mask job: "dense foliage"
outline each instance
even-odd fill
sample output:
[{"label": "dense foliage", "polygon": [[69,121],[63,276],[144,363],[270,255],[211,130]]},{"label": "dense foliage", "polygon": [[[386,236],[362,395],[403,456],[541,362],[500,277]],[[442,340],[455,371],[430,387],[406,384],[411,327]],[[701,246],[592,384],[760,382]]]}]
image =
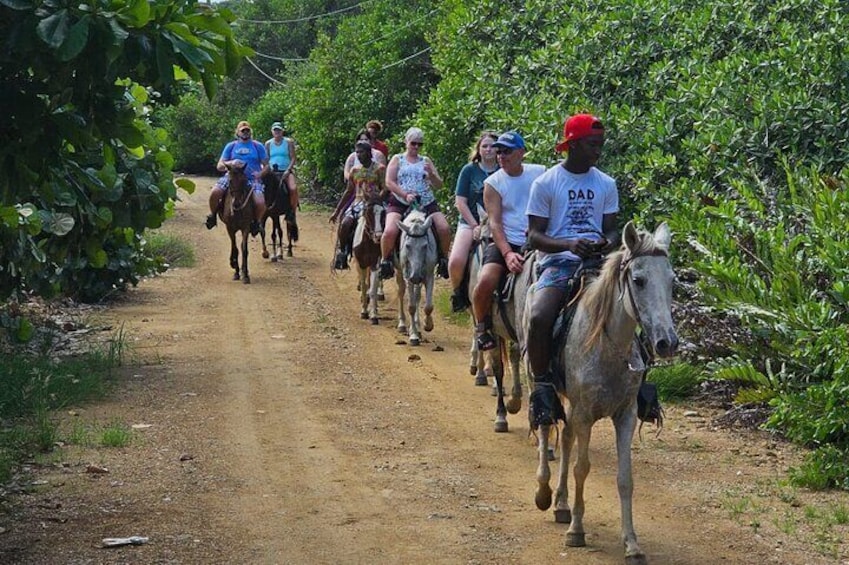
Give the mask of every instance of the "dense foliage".
[{"label": "dense foliage", "polygon": [[0,129],[0,295],[5,297],[18,290],[32,290],[42,294],[73,293],[85,300],[95,300],[131,283],[157,266],[143,254],[143,230],[160,226],[177,194],[171,171],[174,162],[166,147],[167,133],[152,126],[148,118],[152,104],[177,100],[179,76],[190,76],[212,96],[221,77],[235,69],[245,51],[233,38],[229,24],[234,16],[188,0],[123,1],[95,0],[87,4],[31,0],[0,0],[0,36],[4,39],[0,55],[0,91],[5,123]]}]

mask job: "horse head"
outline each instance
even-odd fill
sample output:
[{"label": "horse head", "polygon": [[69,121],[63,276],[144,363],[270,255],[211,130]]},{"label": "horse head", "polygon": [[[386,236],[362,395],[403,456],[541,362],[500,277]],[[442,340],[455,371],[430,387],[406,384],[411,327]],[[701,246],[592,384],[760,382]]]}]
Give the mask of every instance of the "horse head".
[{"label": "horse head", "polygon": [[383,215],[385,211],[382,199],[378,198],[372,198],[367,203],[363,215],[365,219],[365,226],[366,230],[370,235],[374,243],[379,243],[383,232]]},{"label": "horse head", "polygon": [[492,238],[491,232],[491,228],[488,219],[488,215],[485,209],[479,204],[478,204],[477,208],[478,212],[478,216],[480,220],[479,224],[480,228],[479,233],[479,239],[484,241]]},{"label": "horse head", "polygon": [[637,230],[633,222],[628,222],[623,231],[623,254],[619,268],[622,293],[628,296],[624,303],[625,310],[640,326],[656,354],[662,357],[668,357],[674,354],[678,345],[678,339],[671,316],[672,290],[675,276],[671,267],[669,259],[670,231],[666,223],[662,223],[653,234]]},{"label": "horse head", "polygon": [[401,222],[397,224],[402,233],[400,254],[404,278],[415,285],[423,282],[429,273],[432,275],[436,260],[436,254],[435,239],[431,232],[432,217],[426,217],[424,213],[418,210],[414,210]]},{"label": "horse head", "polygon": [[228,189],[231,190],[234,195],[247,193],[250,185],[247,175],[245,171],[246,167],[246,163],[237,159],[225,164],[228,176]]}]

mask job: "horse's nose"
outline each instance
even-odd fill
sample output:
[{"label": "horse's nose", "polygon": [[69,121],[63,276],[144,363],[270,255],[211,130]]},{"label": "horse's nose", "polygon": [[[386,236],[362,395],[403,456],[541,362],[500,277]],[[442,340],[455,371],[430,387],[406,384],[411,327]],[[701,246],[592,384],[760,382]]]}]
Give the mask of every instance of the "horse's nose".
[{"label": "horse's nose", "polygon": [[657,341],[654,346],[655,350],[660,357],[670,357],[676,352],[679,342],[677,335],[674,331],[670,331],[668,336]]}]

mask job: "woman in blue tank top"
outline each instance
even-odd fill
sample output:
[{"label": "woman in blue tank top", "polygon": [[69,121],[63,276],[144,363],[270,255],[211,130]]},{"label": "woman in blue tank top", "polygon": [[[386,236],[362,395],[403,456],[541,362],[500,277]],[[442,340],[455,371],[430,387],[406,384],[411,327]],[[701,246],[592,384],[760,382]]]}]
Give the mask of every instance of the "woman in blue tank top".
[{"label": "woman in blue tank top", "polygon": [[285,130],[280,122],[273,122],[271,130],[273,137],[264,144],[269,157],[269,167],[273,170],[287,173],[286,178],[289,193],[291,209],[296,211],[299,201],[299,197],[293,169],[296,163],[296,159],[295,144],[291,137],[285,137]]}]

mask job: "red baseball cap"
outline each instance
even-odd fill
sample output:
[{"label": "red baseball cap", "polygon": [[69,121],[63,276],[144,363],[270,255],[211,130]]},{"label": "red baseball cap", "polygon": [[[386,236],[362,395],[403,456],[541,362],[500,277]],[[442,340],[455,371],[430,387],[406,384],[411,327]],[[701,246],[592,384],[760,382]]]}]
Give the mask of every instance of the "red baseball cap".
[{"label": "red baseball cap", "polygon": [[577,114],[567,119],[564,125],[564,139],[554,147],[559,152],[563,152],[568,150],[568,142],[595,135],[604,135],[604,127],[601,121],[591,114]]}]

